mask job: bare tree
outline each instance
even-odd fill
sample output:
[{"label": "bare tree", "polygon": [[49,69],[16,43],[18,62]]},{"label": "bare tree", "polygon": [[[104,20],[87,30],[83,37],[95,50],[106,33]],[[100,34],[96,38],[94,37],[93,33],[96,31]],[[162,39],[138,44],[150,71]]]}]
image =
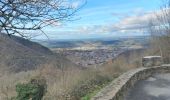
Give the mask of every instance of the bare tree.
[{"label": "bare tree", "polygon": [[0,0],[0,33],[5,33],[9,35],[15,34],[19,34],[19,35],[24,37],[26,36],[26,32],[33,30],[38,30],[42,31],[42,28],[46,26],[50,25],[54,23],[57,23],[61,21],[66,21],[70,20],[77,10],[79,10],[80,7],[74,7],[70,1],[71,0]]},{"label": "bare tree", "polygon": [[159,50],[159,54],[162,56],[165,63],[169,63],[170,61],[170,0],[167,0],[163,2],[165,3],[164,6],[161,8],[160,13],[159,11],[156,15],[155,13],[156,19],[154,17],[150,24],[150,31],[152,38],[152,42],[157,46],[157,50]]}]

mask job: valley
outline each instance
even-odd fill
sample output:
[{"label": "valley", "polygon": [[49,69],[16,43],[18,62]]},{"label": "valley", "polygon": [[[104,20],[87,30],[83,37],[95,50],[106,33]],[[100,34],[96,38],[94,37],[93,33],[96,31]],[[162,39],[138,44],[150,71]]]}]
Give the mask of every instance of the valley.
[{"label": "valley", "polygon": [[[150,79],[139,81],[147,76],[153,74],[153,72],[166,72],[169,66],[163,66],[157,65],[157,59],[159,64],[169,64],[170,62],[170,12],[170,0],[0,0],[0,82],[0,100],[99,100],[123,100],[123,97],[135,82],[140,81],[141,83],[137,84],[134,89],[130,90],[126,100],[140,100],[141,96],[145,96],[147,100],[154,100],[156,96],[150,97],[149,92],[154,92],[155,86],[149,90],[136,92],[136,91],[146,87],[149,83],[155,85],[158,81],[150,82],[146,82]],[[165,82],[161,80],[168,75],[159,74],[149,77],[161,82],[158,86]],[[163,97],[157,99],[159,100],[168,99],[170,94],[163,93]],[[132,70],[136,70],[135,72],[129,73]],[[165,84],[170,80],[167,78]],[[103,89],[107,88],[105,93]],[[147,66],[149,68],[142,68]],[[157,90],[162,91],[162,89]],[[105,98],[107,96],[110,98]]]},{"label": "valley", "polygon": [[[147,47],[148,43],[143,41],[148,41],[148,37],[126,37],[128,38],[123,37],[121,38],[97,40],[93,40],[75,41],[62,41],[64,42],[58,41],[52,41],[54,42],[50,45],[45,45],[52,48],[51,49],[51,50],[57,53],[61,54],[71,61],[80,66],[85,67],[89,67],[101,65],[116,58],[119,55],[127,51],[143,49]],[[72,46],[67,46],[68,44],[72,44]],[[65,44],[65,46],[62,45]],[[63,46],[60,46],[61,45]]]},{"label": "valley", "polygon": [[69,100],[90,100],[82,98],[90,98],[94,92],[99,90],[108,84],[122,73],[126,71],[140,66],[140,60],[137,60],[144,54],[139,50],[147,48],[148,44],[147,43],[148,38],[144,37],[138,37],[128,38],[94,40],[68,41],[54,41],[50,42],[50,43],[46,41],[46,46],[43,41],[30,41],[30,40],[15,36],[8,37],[7,35],[1,33],[0,38],[0,72],[1,70],[0,79],[0,100],[6,100],[6,98],[16,97],[16,85],[20,83],[28,83],[32,79],[36,77],[40,77],[46,80],[47,84],[47,93],[44,95],[43,100],[56,100],[56,98],[59,100],[67,100],[69,96]]}]

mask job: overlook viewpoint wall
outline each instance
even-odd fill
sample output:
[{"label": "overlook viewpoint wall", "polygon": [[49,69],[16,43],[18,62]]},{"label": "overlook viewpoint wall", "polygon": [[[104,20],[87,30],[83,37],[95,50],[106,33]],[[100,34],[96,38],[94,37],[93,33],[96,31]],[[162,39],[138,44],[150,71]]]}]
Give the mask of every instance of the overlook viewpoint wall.
[{"label": "overlook viewpoint wall", "polygon": [[132,88],[137,81],[145,79],[151,76],[152,74],[157,73],[166,73],[170,72],[170,64],[164,64],[164,65],[152,67],[144,68],[145,67],[135,69],[130,71],[126,73],[125,73],[116,79],[103,89],[96,95],[93,98],[92,96],[92,100],[124,100],[125,97],[129,89]]}]

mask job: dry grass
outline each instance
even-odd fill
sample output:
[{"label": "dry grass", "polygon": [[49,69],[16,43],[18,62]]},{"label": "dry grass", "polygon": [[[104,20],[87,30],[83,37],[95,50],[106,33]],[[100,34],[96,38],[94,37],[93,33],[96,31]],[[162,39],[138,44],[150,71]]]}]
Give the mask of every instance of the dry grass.
[{"label": "dry grass", "polygon": [[[14,74],[4,74],[4,75],[0,77],[0,100],[9,100],[10,97],[16,96],[15,87],[16,84],[19,83],[27,82],[32,78],[37,76],[41,76],[45,77],[48,86],[46,95],[44,96],[44,100],[79,100],[84,96],[90,92],[94,91],[98,86],[102,86],[112,80],[116,77],[122,73],[126,71],[140,66],[140,62],[142,56],[142,52],[139,57],[139,53],[135,52],[135,53],[130,54],[130,56],[121,56],[116,59],[96,68],[94,67],[87,69],[81,69],[74,67],[69,68],[65,69],[64,70],[65,66],[59,66],[64,69],[59,69],[49,64],[44,65],[41,69],[38,69],[33,71],[21,72]],[[129,59],[131,60],[129,62],[128,58]],[[136,59],[140,59],[140,60],[136,60]]]}]

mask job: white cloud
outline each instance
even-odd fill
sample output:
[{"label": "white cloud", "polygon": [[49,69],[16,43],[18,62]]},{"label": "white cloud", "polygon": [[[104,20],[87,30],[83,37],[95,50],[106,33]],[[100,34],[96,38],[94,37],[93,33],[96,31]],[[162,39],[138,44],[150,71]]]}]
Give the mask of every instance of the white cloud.
[{"label": "white cloud", "polygon": [[[101,25],[84,26],[83,26],[77,29],[82,33],[100,33],[98,34],[103,33],[126,33],[124,34],[129,33],[139,33],[144,31],[144,33],[150,24],[151,20],[155,22],[156,23],[161,23],[159,22],[158,22],[157,17],[162,15],[162,11],[158,10],[160,11],[152,12],[142,12],[142,10],[138,10],[138,12],[136,9],[136,13],[138,13],[133,15],[134,16],[127,16],[121,19],[119,22],[111,24]],[[113,13],[121,16],[123,16],[123,14],[119,13]]]},{"label": "white cloud", "polygon": [[76,1],[74,2],[70,5],[74,8],[78,8],[81,4],[83,2],[80,1]]},{"label": "white cloud", "polygon": [[75,0],[72,2],[71,3],[72,8],[75,8],[76,9],[80,7],[86,3],[86,1],[84,0]]},{"label": "white cloud", "polygon": [[113,24],[113,30],[118,30],[116,31],[123,30],[139,30],[148,28],[151,22],[155,25],[155,26],[160,25],[163,23],[159,20],[157,19],[160,18],[163,16],[165,10],[166,12],[168,11],[169,13],[170,9],[165,9],[163,10],[159,10],[155,12],[150,12],[144,13],[141,15],[137,15],[129,17],[122,19],[119,23]]},{"label": "white cloud", "polygon": [[108,23],[99,25],[90,25],[90,24],[73,27],[68,31],[63,29],[62,31],[58,31],[50,32],[51,33],[58,34],[58,37],[60,33],[62,37],[64,35],[77,36],[81,36],[83,37],[92,35],[91,36],[97,35],[104,36],[120,36],[137,35],[141,35],[145,34],[146,31],[149,25],[151,20],[154,20],[155,23],[161,23],[157,21],[157,17],[160,16],[162,16],[162,12],[161,10],[154,12],[145,12],[141,10],[137,10],[133,12],[137,12],[130,16],[126,16],[126,14],[122,13],[113,13],[121,16],[123,16],[122,17],[119,22],[113,23],[112,24]]}]

